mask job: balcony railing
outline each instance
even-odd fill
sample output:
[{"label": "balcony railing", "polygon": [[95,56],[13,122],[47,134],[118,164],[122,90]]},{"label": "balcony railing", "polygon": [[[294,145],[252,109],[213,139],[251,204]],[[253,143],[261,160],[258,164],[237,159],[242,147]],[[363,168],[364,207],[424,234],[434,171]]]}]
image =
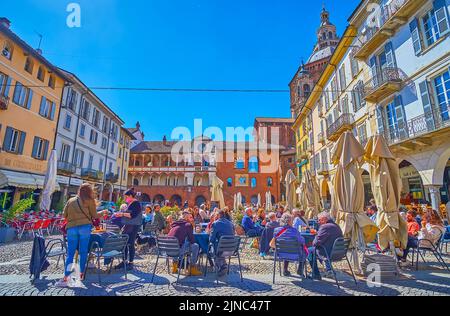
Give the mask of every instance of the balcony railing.
[{"label": "balcony railing", "polygon": [[312,150],[311,144],[310,146],[309,144],[304,148],[300,149],[298,155],[300,159],[308,159]]},{"label": "balcony railing", "polygon": [[76,167],[74,164],[67,162],[62,161],[58,161],[57,163],[57,167],[58,171],[64,174],[74,174],[76,171]]},{"label": "balcony railing", "polygon": [[318,165],[317,171],[318,175],[322,175],[324,176],[329,174],[330,169],[330,165],[326,163],[322,163]]},{"label": "balcony railing", "polygon": [[105,180],[111,183],[117,183],[118,181],[119,176],[117,174],[111,173],[107,173],[109,174],[106,174]]},{"label": "balcony railing", "polygon": [[353,128],[354,120],[354,115],[349,113],[344,113],[332,124],[327,128],[327,139],[331,141],[333,141],[337,140],[342,133],[347,130],[351,130]]},{"label": "balcony railing", "polygon": [[372,27],[367,27],[366,33],[359,37],[356,43],[359,43],[360,47],[355,53],[355,57],[359,59],[365,59],[379,47],[382,43],[395,34],[399,27],[407,23],[408,19],[412,16],[414,12],[424,4],[428,0],[394,0],[388,5],[381,6],[379,12],[375,11],[375,15],[372,14],[368,16],[371,17],[376,16],[367,24],[376,25]]},{"label": "balcony railing", "polygon": [[102,180],[103,178],[103,172],[98,171],[93,169],[85,168],[81,170],[81,177],[93,180]]},{"label": "balcony railing", "polygon": [[9,97],[2,95],[0,95],[0,110],[6,110],[8,109],[9,101]]},{"label": "balcony railing", "polygon": [[375,103],[382,99],[383,99],[394,93],[401,91],[403,79],[401,79],[400,70],[395,67],[386,67],[377,73],[368,83],[364,88],[364,96],[366,101]]},{"label": "balcony railing", "polygon": [[323,132],[320,132],[318,135],[318,142],[322,144],[325,144],[326,140],[325,136]]},{"label": "balcony railing", "polygon": [[429,111],[406,122],[406,124],[399,122],[397,129],[390,129],[386,131],[386,138],[391,145],[404,142],[445,128],[450,126],[450,103],[447,103],[447,105],[434,112]]}]

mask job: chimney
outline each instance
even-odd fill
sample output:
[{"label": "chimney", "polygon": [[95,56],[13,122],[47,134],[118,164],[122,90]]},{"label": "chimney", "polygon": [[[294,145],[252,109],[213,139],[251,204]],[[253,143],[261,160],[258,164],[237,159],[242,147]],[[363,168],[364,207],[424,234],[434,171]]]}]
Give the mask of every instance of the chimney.
[{"label": "chimney", "polygon": [[11,24],[11,21],[5,17],[0,17],[0,25],[1,25],[9,29]]},{"label": "chimney", "polygon": [[167,139],[165,135],[164,134],[163,141],[163,145],[166,145],[167,143]]}]

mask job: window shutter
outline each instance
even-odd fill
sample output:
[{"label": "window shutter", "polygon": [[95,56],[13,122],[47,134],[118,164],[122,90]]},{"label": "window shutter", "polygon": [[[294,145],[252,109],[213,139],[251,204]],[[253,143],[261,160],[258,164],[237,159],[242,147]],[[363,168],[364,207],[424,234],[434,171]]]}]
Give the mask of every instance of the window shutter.
[{"label": "window shutter", "polygon": [[377,106],[376,111],[377,119],[378,131],[380,135],[384,135],[385,133],[385,128],[383,112],[383,107],[381,106]]},{"label": "window shutter", "polygon": [[19,105],[20,94],[21,92],[22,86],[21,84],[17,82],[14,90],[13,98],[13,102]]},{"label": "window shutter", "polygon": [[5,89],[3,95],[5,96],[9,96],[9,93],[11,85],[12,80],[11,77],[7,77],[6,82]]},{"label": "window shutter", "polygon": [[376,56],[375,56],[370,59],[370,66],[372,74],[372,84],[375,86],[379,85],[378,84],[378,76],[377,65]]},{"label": "window shutter", "polygon": [[396,65],[395,55],[392,42],[388,42],[385,46],[385,51],[388,68],[389,67],[393,68],[397,66]]},{"label": "window shutter", "polygon": [[45,112],[46,100],[45,96],[42,96],[41,101],[39,113],[41,116],[45,116],[46,115]]},{"label": "window shutter", "polygon": [[422,49],[421,37],[418,25],[418,21],[416,17],[409,25],[411,33],[411,36],[415,53],[417,57],[420,53],[421,53]]},{"label": "window shutter", "polygon": [[449,19],[448,15],[447,8],[446,0],[435,0],[433,4],[435,15],[436,20],[439,31],[441,37],[445,35],[450,31],[449,24]]},{"label": "window shutter", "polygon": [[11,139],[13,131],[14,130],[10,127],[7,127],[3,144],[3,150],[8,151],[11,145]]},{"label": "window shutter", "polygon": [[420,83],[419,84],[419,90],[424,111],[425,118],[428,130],[434,130],[434,118],[431,101],[428,88],[428,84],[426,80]]},{"label": "window shutter", "polygon": [[49,145],[49,141],[45,140],[44,143],[43,156],[43,160],[47,160],[48,154]]},{"label": "window shutter", "polygon": [[39,138],[35,136],[34,139],[32,152],[32,156],[33,158],[37,158],[38,154]]},{"label": "window shutter", "polygon": [[20,132],[20,141],[18,150],[18,154],[22,155],[23,153],[24,146],[26,135],[26,133],[24,132]]},{"label": "window shutter", "polygon": [[51,105],[50,120],[54,120],[55,113],[56,109],[56,105],[53,101]]},{"label": "window shutter", "polygon": [[403,106],[402,99],[401,95],[398,95],[395,99],[394,103],[395,105],[395,112],[397,119],[398,129],[400,138],[403,139],[407,138],[408,134],[408,128],[404,112]]},{"label": "window shutter", "polygon": [[33,96],[33,92],[30,88],[29,91],[27,103],[26,108],[29,109],[31,108],[32,100]]}]

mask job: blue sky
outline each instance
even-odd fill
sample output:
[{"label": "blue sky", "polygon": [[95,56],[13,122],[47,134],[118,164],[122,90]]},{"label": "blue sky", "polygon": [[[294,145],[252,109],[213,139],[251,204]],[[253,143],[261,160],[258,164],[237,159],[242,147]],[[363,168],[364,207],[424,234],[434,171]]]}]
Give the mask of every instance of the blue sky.
[{"label": "blue sky", "polygon": [[[308,58],[315,42],[315,32],[319,25],[322,1],[288,0],[141,0],[81,0],[77,1],[53,0],[16,0],[0,2],[0,16],[6,16],[12,21],[12,30],[35,48],[40,40],[36,33],[43,34],[42,48],[44,56],[58,66],[73,72],[89,86],[166,88],[247,89],[288,89],[288,84],[298,67],[301,60]],[[257,116],[289,117],[289,93],[264,94],[244,93],[210,93],[107,91],[94,91],[131,127],[139,120],[148,140],[160,140],[165,134],[170,138],[171,130],[178,126],[185,126],[193,130],[194,118],[203,119],[203,126],[234,127],[250,127]],[[326,5],[340,35],[344,30],[349,16],[360,0],[326,0]],[[76,1],[81,7],[81,28],[69,28],[66,24],[66,5]]]}]

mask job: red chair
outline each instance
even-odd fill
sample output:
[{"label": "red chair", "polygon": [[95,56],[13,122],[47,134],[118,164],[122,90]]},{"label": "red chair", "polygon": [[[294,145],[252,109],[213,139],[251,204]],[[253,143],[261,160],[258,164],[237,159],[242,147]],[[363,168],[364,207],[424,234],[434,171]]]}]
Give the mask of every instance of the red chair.
[{"label": "red chair", "polygon": [[44,219],[43,221],[42,219],[42,224],[39,230],[39,231],[43,236],[43,231],[46,230],[48,237],[50,234],[50,226],[52,222],[52,220],[50,219]]},{"label": "red chair", "polygon": [[33,221],[24,221],[19,228],[18,234],[18,238],[20,241],[24,233],[33,233],[33,237],[34,235],[34,233],[33,228],[35,224],[35,222]]},{"label": "red chair", "polygon": [[37,219],[39,220],[35,221],[32,227],[33,238],[36,234],[36,233],[40,233],[42,236],[41,228],[43,224],[44,221],[41,219]]}]

